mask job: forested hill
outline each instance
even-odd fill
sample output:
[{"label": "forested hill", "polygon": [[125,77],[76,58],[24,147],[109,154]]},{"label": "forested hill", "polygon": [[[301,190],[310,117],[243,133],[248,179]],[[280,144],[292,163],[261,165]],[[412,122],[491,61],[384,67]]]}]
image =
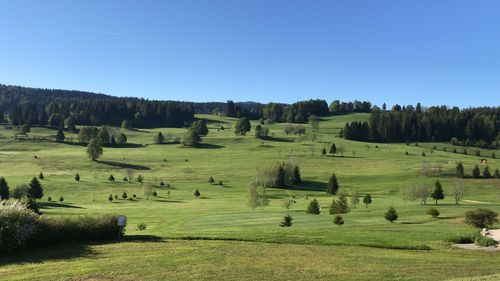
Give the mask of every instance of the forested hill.
[{"label": "forested hill", "polygon": [[125,120],[132,125],[138,127],[151,127],[164,126],[181,127],[193,120],[195,111],[192,103],[172,101],[153,101],[144,99],[125,97],[119,97],[80,91],[44,89],[14,86],[0,85],[0,121],[4,121],[4,111],[12,124],[16,126],[22,124],[43,126],[48,125],[62,127],[66,119],[70,118],[73,123],[84,125],[120,125]]}]

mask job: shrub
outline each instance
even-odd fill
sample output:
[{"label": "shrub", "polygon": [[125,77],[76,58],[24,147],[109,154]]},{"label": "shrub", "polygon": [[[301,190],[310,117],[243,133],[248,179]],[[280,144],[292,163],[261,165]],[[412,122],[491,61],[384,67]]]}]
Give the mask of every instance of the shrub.
[{"label": "shrub", "polygon": [[143,231],[147,229],[147,225],[143,223],[139,223],[138,225],[137,223],[137,230],[139,231]]},{"label": "shrub", "polygon": [[23,248],[27,246],[28,241],[34,237],[37,231],[37,223],[38,215],[26,207],[26,205],[18,201],[13,203],[5,203],[0,206],[0,252],[11,252],[17,249]]},{"label": "shrub", "polygon": [[489,226],[493,224],[498,221],[497,217],[498,215],[497,213],[491,210],[482,208],[479,208],[465,212],[465,221],[466,223],[474,226],[480,228],[484,228]]},{"label": "shrub", "polygon": [[310,214],[314,214],[318,215],[321,212],[319,203],[315,198],[311,200],[309,204],[306,212]]},{"label": "shrub", "polygon": [[283,217],[283,221],[280,224],[281,227],[291,227],[293,224],[293,218],[288,214]]},{"label": "shrub", "polygon": [[397,212],[394,207],[390,207],[386,213],[385,214],[384,218],[392,223],[398,219],[398,215]]},{"label": "shrub", "polygon": [[498,245],[499,242],[495,240],[492,238],[483,236],[478,236],[474,242],[477,245],[483,247],[495,246]]},{"label": "shrub", "polygon": [[433,218],[437,218],[440,214],[440,212],[435,208],[431,208],[427,210],[427,214],[431,215]]},{"label": "shrub", "polygon": [[122,198],[125,199],[127,199],[128,196],[126,192],[124,191],[122,194]]},{"label": "shrub", "polygon": [[64,198],[62,195],[59,199],[60,202],[64,202]]},{"label": "shrub", "polygon": [[152,194],[153,197],[157,197],[157,192],[155,191],[153,191]]},{"label": "shrub", "polygon": [[344,221],[341,215],[336,215],[334,218],[333,223],[340,227],[341,226],[344,224]]},{"label": "shrub", "polygon": [[50,201],[51,203],[52,199],[49,195],[48,200],[49,203]]},{"label": "shrub", "polygon": [[475,239],[478,234],[470,234],[472,235],[457,236],[447,239],[448,242],[456,244],[469,244],[474,243]]}]

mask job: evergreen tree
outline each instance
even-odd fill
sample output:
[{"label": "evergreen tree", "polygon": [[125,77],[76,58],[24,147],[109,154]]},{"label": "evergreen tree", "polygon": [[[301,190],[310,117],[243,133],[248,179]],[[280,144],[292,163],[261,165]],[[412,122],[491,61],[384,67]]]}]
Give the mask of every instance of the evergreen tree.
[{"label": "evergreen tree", "polygon": [[34,177],[29,184],[28,192],[28,196],[32,201],[36,201],[37,199],[41,199],[43,196],[43,189],[41,184],[38,180],[38,179]]},{"label": "evergreen tree", "polygon": [[435,187],[433,192],[432,192],[430,196],[435,200],[435,203],[436,205],[438,200],[443,200],[445,196],[444,197],[444,192],[441,183],[438,181],[435,182]]},{"label": "evergreen tree", "polygon": [[251,130],[251,125],[247,117],[241,117],[237,122],[235,126],[235,134],[238,135],[244,135]]},{"label": "evergreen tree", "polygon": [[189,129],[182,140],[182,142],[184,146],[190,146],[195,147],[193,146],[198,146],[201,141],[201,139],[197,132],[193,130]]},{"label": "evergreen tree", "polygon": [[115,177],[111,174],[108,178],[108,181],[113,182],[115,181]]},{"label": "evergreen tree", "polygon": [[9,187],[7,182],[5,178],[4,177],[0,177],[0,200],[8,200],[10,196]]},{"label": "evergreen tree", "polygon": [[283,217],[283,221],[280,224],[281,227],[291,227],[293,225],[292,220],[293,222],[293,218],[288,214],[287,214]]},{"label": "evergreen tree", "polygon": [[41,171],[38,177],[41,181],[42,180],[45,178],[42,172]]},{"label": "evergreen tree", "polygon": [[326,148],[323,148],[321,152],[322,155],[326,155]]},{"label": "evergreen tree", "polygon": [[483,177],[486,178],[491,178],[491,174],[489,170],[489,168],[490,167],[486,166],[483,171]]},{"label": "evergreen tree", "polygon": [[480,176],[480,170],[478,166],[479,165],[475,165],[474,170],[473,168],[472,174],[473,178],[479,178]]},{"label": "evergreen tree", "polygon": [[127,143],[127,136],[125,134],[122,133],[118,134],[118,135],[116,140],[117,144],[122,145]]},{"label": "evergreen tree", "polygon": [[456,166],[456,176],[459,177],[464,177],[464,168],[462,162],[458,162]]},{"label": "evergreen tree", "polygon": [[113,146],[117,144],[116,137],[113,135],[111,135],[110,144]]},{"label": "evergreen tree", "polygon": [[113,201],[113,197],[111,193],[108,198],[108,201],[111,202]]},{"label": "evergreen tree", "polygon": [[196,189],[193,194],[194,196],[198,198],[198,196],[199,198],[201,194],[198,189]]},{"label": "evergreen tree", "polygon": [[392,223],[398,219],[398,215],[396,210],[395,208],[391,206],[385,214],[384,218]]},{"label": "evergreen tree", "polygon": [[223,184],[222,180],[219,180],[218,185],[222,186]]},{"label": "evergreen tree", "polygon": [[330,149],[329,153],[332,154],[332,155],[337,153],[337,148],[335,144],[336,143],[332,143],[330,147]]},{"label": "evergreen tree", "polygon": [[340,227],[341,226],[344,224],[344,221],[341,215],[336,215],[333,220],[333,223]]},{"label": "evergreen tree", "polygon": [[163,144],[165,141],[165,139],[162,133],[160,132],[159,132],[155,135],[154,139],[154,143],[157,144]]},{"label": "evergreen tree", "polygon": [[93,161],[97,160],[103,153],[102,144],[101,142],[94,138],[94,139],[91,140],[87,146],[86,151],[89,158]]},{"label": "evergreen tree", "polygon": [[500,179],[500,172],[498,168],[496,168],[494,173],[494,177],[498,179]]},{"label": "evergreen tree", "polygon": [[65,136],[63,131],[62,130],[58,130],[56,137],[56,142],[63,142],[65,140]]},{"label": "evergreen tree", "polygon": [[293,176],[293,184],[301,184],[302,182],[302,181],[300,173],[300,168],[297,166],[294,167]]},{"label": "evergreen tree", "polygon": [[320,206],[318,201],[315,198],[311,200],[309,204],[306,212],[310,214],[316,214],[316,215],[320,214]]},{"label": "evergreen tree", "polygon": [[286,186],[285,179],[285,171],[282,165],[279,165],[277,172],[276,179],[276,186],[274,187],[283,188]]},{"label": "evergreen tree", "polygon": [[64,202],[64,197],[62,196],[60,196],[59,201],[60,202],[62,202],[60,203]]},{"label": "evergreen tree", "polygon": [[348,213],[349,211],[349,209],[346,196],[344,194],[340,194],[338,199],[333,199],[329,210],[330,214],[341,214]]},{"label": "evergreen tree", "polygon": [[98,139],[100,143],[105,144],[109,144],[110,140],[110,136],[108,131],[106,127],[104,125],[99,131],[98,135]]},{"label": "evergreen tree", "polygon": [[136,181],[137,179],[137,182],[142,184],[144,181],[144,177],[142,175],[138,175]]},{"label": "evergreen tree", "polygon": [[372,199],[370,194],[366,194],[364,198],[363,199],[363,203],[365,204],[365,208],[368,208],[368,205],[372,203]]},{"label": "evergreen tree", "polygon": [[124,191],[122,194],[122,199],[127,199],[128,196],[126,192]]},{"label": "evergreen tree", "polygon": [[210,175],[208,182],[208,183],[213,184],[215,182],[213,177],[211,176]]},{"label": "evergreen tree", "polygon": [[74,176],[75,181],[80,181],[80,177],[79,173],[76,173],[75,178]]},{"label": "evergreen tree", "polygon": [[334,195],[337,194],[339,187],[338,181],[336,176],[335,173],[329,178],[329,181],[327,185],[327,193]]}]

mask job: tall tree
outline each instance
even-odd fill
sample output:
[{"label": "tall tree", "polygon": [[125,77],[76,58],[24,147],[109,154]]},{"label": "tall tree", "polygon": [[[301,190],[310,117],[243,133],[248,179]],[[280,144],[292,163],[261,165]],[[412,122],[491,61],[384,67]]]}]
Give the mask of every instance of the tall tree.
[{"label": "tall tree", "polygon": [[244,135],[251,130],[251,125],[247,117],[241,117],[237,122],[235,126],[235,134],[238,135]]},{"label": "tall tree", "polygon": [[327,193],[335,195],[336,194],[337,194],[339,187],[338,181],[336,176],[334,172],[331,177],[330,175],[329,181],[327,185]]},{"label": "tall tree", "polygon": [[436,205],[438,200],[443,200],[445,196],[444,197],[444,192],[441,183],[438,181],[436,181],[434,190],[430,196],[435,200],[435,203]]},{"label": "tall tree", "polygon": [[42,198],[44,194],[43,189],[41,184],[36,177],[33,177],[33,178],[29,184],[29,188],[27,193],[30,199],[31,200],[35,201]]},{"label": "tall tree", "polygon": [[8,183],[7,183],[6,179],[2,176],[1,178],[0,176],[0,200],[5,200],[9,199],[10,195]]},{"label": "tall tree", "polygon": [[98,140],[94,138],[94,139],[91,140],[87,146],[86,151],[89,158],[93,161],[97,160],[103,153],[102,143]]}]

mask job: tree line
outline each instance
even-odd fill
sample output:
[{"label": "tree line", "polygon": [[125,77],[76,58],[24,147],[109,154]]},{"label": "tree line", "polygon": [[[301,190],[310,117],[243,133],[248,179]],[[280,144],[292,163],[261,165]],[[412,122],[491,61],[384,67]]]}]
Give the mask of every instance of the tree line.
[{"label": "tree line", "polygon": [[395,106],[391,111],[386,111],[376,108],[372,111],[368,122],[362,122],[354,121],[346,124],[341,133],[344,138],[351,140],[382,142],[440,141],[449,141],[454,139],[454,143],[466,146],[475,146],[487,148],[498,148],[500,141],[500,107],[469,108],[460,110],[458,107],[448,108],[444,106],[428,108],[424,111],[418,103],[416,107],[410,105],[405,107]]}]

